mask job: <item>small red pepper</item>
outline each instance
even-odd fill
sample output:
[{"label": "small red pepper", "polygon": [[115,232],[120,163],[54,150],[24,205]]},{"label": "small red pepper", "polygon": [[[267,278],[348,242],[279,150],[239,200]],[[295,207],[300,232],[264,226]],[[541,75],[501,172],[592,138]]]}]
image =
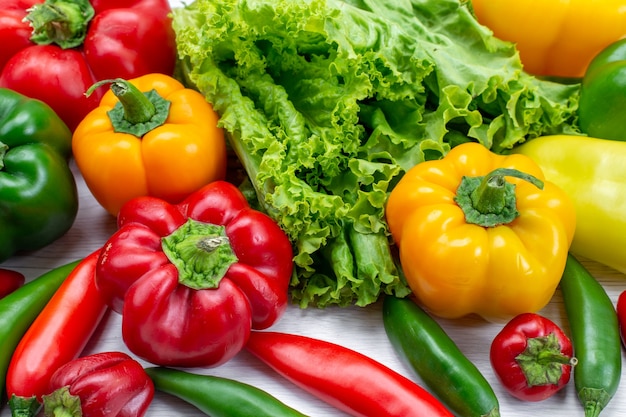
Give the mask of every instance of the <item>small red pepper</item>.
[{"label": "small red pepper", "polygon": [[175,34],[171,25],[171,9],[168,0],[0,0],[0,42],[2,46],[0,54],[0,86],[5,87],[45,102],[59,115],[72,131],[88,112],[97,107],[104,92],[101,88],[88,97],[83,93],[98,80],[117,78],[131,79],[149,73],[173,74],[176,56]]},{"label": "small red pepper", "polygon": [[3,268],[0,268],[0,299],[11,293],[22,286],[25,282],[25,276],[21,273],[17,271]]},{"label": "small red pepper", "polygon": [[541,401],[550,397],[560,390],[569,382],[572,368],[576,363],[573,353],[572,343],[559,326],[549,319],[535,313],[522,313],[509,321],[496,336],[492,342],[490,352],[490,361],[496,375],[506,390],[516,398],[526,401]]},{"label": "small red pepper", "polygon": [[7,398],[12,399],[11,408],[13,413],[21,412],[20,416],[34,416],[32,410],[38,408],[41,396],[46,393],[51,376],[57,368],[78,357],[85,347],[104,316],[107,306],[95,285],[95,271],[99,250],[91,253],[78,264],[61,285],[31,325],[18,344],[11,358],[6,377]]},{"label": "small red pepper", "polygon": [[44,412],[46,417],[141,417],[145,414],[154,396],[154,384],[140,363],[123,352],[102,352],[78,358],[58,368],[52,376],[50,383],[49,394],[43,396]]},{"label": "small red pepper", "polygon": [[293,269],[292,248],[288,237],[270,217],[249,207],[244,195],[232,184],[217,180],[198,190],[176,205],[148,196],[134,198],[123,205],[118,215],[119,230],[106,242],[101,253],[96,274],[97,286],[113,310],[122,314],[122,336],[127,347],[138,356],[155,364],[167,366],[216,366],[227,361],[242,349],[252,328],[263,329],[273,324],[285,311],[288,300],[288,288]]},{"label": "small red pepper", "polygon": [[366,417],[452,417],[453,415],[442,403],[426,390],[409,379],[378,362],[358,352],[336,344],[304,336],[269,331],[252,333],[246,346],[247,350],[288,380],[336,408],[353,416]]}]

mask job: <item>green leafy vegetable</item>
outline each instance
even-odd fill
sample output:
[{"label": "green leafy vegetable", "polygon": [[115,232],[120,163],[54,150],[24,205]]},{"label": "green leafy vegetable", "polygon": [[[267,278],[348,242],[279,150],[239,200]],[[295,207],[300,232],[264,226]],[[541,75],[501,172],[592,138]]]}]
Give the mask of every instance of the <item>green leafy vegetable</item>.
[{"label": "green leafy vegetable", "polygon": [[296,271],[292,283],[292,294],[302,307],[374,303],[382,292],[402,297],[410,292],[394,259],[383,211],[388,194],[407,169],[424,160],[440,158],[454,145],[471,139],[502,153],[518,143],[546,133],[578,133],[575,116],[578,100],[578,85],[567,86],[538,80],[523,72],[515,46],[498,40],[475,20],[464,0],[197,0],[189,6],[173,10],[182,71],[187,82],[202,92],[220,114],[222,124],[256,191],[261,207],[277,220],[294,242]]}]

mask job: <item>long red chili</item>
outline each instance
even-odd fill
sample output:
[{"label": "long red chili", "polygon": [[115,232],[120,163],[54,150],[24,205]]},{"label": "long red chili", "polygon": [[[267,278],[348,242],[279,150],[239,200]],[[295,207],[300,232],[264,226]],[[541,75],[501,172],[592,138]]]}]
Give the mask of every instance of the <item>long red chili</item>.
[{"label": "long red chili", "polygon": [[357,417],[425,417],[453,417],[452,413],[430,393],[409,379],[369,357],[340,345],[308,337],[298,335],[267,331],[265,332],[252,332],[245,348],[281,375],[296,385],[340,410]]},{"label": "long red chili", "polygon": [[[18,409],[32,410],[33,403],[38,402],[47,391],[52,374],[61,366],[79,356],[105,314],[107,307],[95,285],[94,273],[99,253],[98,249],[80,262],[55,293],[25,334],[15,350],[8,368],[6,380],[6,387],[12,413]],[[34,415],[33,411],[27,411],[23,416]]]}]

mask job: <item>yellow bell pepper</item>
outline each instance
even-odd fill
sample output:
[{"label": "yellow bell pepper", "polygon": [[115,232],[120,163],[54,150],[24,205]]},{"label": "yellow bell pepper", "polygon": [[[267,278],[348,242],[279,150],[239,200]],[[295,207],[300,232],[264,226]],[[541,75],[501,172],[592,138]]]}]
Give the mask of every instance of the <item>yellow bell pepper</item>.
[{"label": "yellow bell pepper", "polygon": [[593,57],[610,44],[626,36],[626,8],[623,0],[472,0],[474,11],[479,22],[493,31],[496,36],[504,40],[516,43],[525,70],[533,75],[581,78]]},{"label": "yellow bell pepper", "polygon": [[435,315],[446,318],[457,318],[475,313],[490,321],[503,321],[523,312],[537,312],[550,301],[562,275],[575,228],[575,210],[569,197],[553,183],[545,181],[541,169],[529,158],[522,155],[499,156],[478,143],[467,143],[454,147],[443,159],[423,162],[410,169],[391,192],[386,207],[386,217],[393,239],[399,250],[400,262],[408,283],[418,301]]},{"label": "yellow bell pepper", "polygon": [[91,90],[110,83],[111,87],[103,97],[98,107],[90,112],[79,124],[73,133],[72,148],[77,166],[94,197],[109,213],[116,216],[122,204],[135,197],[148,195],[160,198],[172,203],[177,203],[207,183],[225,178],[227,161],[226,143],[223,130],[217,126],[219,117],[203,96],[195,90],[186,88],[177,80],[164,74],[149,74],[130,80],[105,80],[94,85]]}]

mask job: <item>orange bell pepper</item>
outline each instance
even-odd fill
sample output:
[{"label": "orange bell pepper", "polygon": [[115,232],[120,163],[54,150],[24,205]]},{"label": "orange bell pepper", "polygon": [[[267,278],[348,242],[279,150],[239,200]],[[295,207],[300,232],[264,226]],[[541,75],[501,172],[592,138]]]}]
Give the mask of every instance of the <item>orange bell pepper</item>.
[{"label": "orange bell pepper", "polygon": [[478,21],[492,30],[497,37],[515,43],[520,53],[520,57],[526,71],[535,75],[561,77],[582,78],[588,65],[594,56],[611,43],[626,36],[626,9],[622,0],[472,0],[474,11]]},{"label": "orange bell pepper", "polygon": [[541,169],[529,158],[522,155],[499,156],[476,142],[455,146],[443,159],[423,162],[410,169],[391,192],[386,207],[386,217],[393,238],[399,249],[400,262],[408,283],[418,301],[435,315],[446,318],[456,318],[475,313],[491,321],[507,320],[523,312],[537,312],[550,301],[562,275],[575,228],[575,208],[567,194],[551,182],[545,181]]},{"label": "orange bell pepper", "polygon": [[107,82],[112,86],[103,97],[98,107],[90,112],[80,123],[73,133],[72,146],[77,166],[94,197],[109,213],[116,216],[123,204],[133,198],[141,196],[152,196],[174,203],[180,202],[188,195],[210,182],[224,179],[226,174],[227,156],[225,137],[223,131],[218,125],[218,116],[211,106],[201,94],[194,90],[186,88],[174,78],[163,74],[150,74],[126,81],[122,79],[106,80],[96,83],[88,92]]}]

